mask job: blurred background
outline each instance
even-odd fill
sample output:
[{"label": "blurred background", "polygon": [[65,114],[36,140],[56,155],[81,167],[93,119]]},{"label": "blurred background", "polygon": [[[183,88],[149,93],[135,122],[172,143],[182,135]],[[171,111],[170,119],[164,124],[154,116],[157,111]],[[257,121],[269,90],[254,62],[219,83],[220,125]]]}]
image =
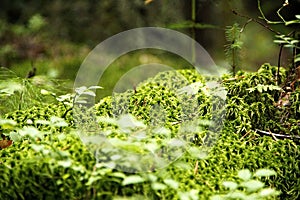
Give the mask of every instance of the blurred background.
[{"label": "blurred background", "polygon": [[[224,46],[228,44],[225,35],[225,28],[237,22],[242,28],[248,20],[232,13],[232,9],[242,15],[257,19],[260,15],[256,0],[131,0],[75,0],[71,1],[59,0],[1,0],[0,5],[0,66],[14,71],[18,76],[25,77],[33,66],[37,68],[36,75],[68,80],[70,88],[76,76],[77,71],[84,59],[91,50],[101,42],[113,35],[132,28],[150,26],[171,28],[189,35],[194,38],[204,47],[219,66],[230,69],[230,64],[224,53]],[[246,25],[240,37],[242,44],[238,68],[253,71],[260,67],[260,65],[266,62],[277,65],[279,46],[274,43],[274,34],[266,28],[256,23],[252,22]],[[173,54],[156,50],[141,50],[124,55],[114,62],[105,73],[106,78],[100,81],[100,85],[107,89],[102,92],[102,96],[109,95],[109,90],[122,75],[133,67],[138,65],[154,62],[162,62],[177,69],[191,68],[192,66],[184,60]],[[269,20],[280,20],[276,12],[286,1],[283,0],[261,0],[262,9]],[[300,0],[290,0],[288,5],[281,12],[285,19],[293,19],[299,12]],[[291,50],[285,49],[283,53],[282,65],[287,66],[291,57]],[[271,28],[287,34],[292,28],[276,25]]]}]

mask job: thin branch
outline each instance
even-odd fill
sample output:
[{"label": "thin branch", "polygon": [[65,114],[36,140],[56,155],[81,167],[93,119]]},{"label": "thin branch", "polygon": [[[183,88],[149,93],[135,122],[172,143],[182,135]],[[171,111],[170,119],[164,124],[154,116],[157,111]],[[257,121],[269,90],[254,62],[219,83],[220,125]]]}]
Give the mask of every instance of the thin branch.
[{"label": "thin branch", "polygon": [[251,19],[247,20],[246,24],[245,22],[240,31],[239,37],[241,37],[241,34],[249,23],[253,21],[252,17]]},{"label": "thin branch", "polygon": [[257,0],[258,6],[259,11],[262,17],[260,17],[264,20],[269,24],[284,24],[285,22],[285,21],[281,15],[280,16],[280,11],[286,6],[289,4],[285,2],[282,6],[283,7],[280,7],[277,11],[277,15],[284,21],[271,21],[266,18],[262,10],[260,0]]},{"label": "thin branch", "polygon": [[262,22],[258,20],[245,15],[243,15],[234,10],[231,11],[234,13],[234,14],[243,18],[245,18],[249,20],[253,21],[267,29],[272,32],[278,35],[283,35],[279,32],[274,30],[270,27]]},{"label": "thin branch", "polygon": [[274,133],[261,130],[257,129],[255,131],[262,134],[274,137],[281,139],[296,139],[300,140],[300,136],[296,135],[287,135]]}]

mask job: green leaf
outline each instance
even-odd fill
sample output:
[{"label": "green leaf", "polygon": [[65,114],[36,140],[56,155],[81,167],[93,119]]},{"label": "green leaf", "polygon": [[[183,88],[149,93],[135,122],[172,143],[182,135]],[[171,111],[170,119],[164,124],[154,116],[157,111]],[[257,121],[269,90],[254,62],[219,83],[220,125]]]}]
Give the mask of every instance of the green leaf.
[{"label": "green leaf", "polygon": [[211,196],[210,199],[211,200],[224,200],[225,199],[223,195],[213,195],[215,196]]},{"label": "green leaf", "polygon": [[177,190],[179,186],[179,183],[176,181],[172,179],[164,179],[164,183],[173,189]]},{"label": "green leaf", "polygon": [[259,177],[267,177],[276,175],[276,172],[274,170],[266,169],[259,169],[255,172],[254,176]]},{"label": "green leaf", "polygon": [[88,183],[87,181],[86,186],[90,186],[91,185],[95,182],[103,178],[100,176],[92,176],[88,179]]},{"label": "green leaf", "polygon": [[70,167],[72,165],[72,161],[70,160],[64,160],[62,161],[58,161],[58,165],[63,167],[66,168]]},{"label": "green leaf", "polygon": [[223,184],[223,186],[231,190],[235,190],[238,186],[239,185],[235,182],[231,181],[224,181]]},{"label": "green leaf", "polygon": [[14,141],[15,142],[21,141],[22,137],[16,132],[10,132],[10,136],[9,134],[10,139]]},{"label": "green leaf", "polygon": [[17,124],[18,123],[13,120],[9,119],[0,119],[0,125],[2,128],[3,129],[7,129],[11,130],[14,129],[14,128]]},{"label": "green leaf", "polygon": [[81,93],[83,95],[96,96],[95,92],[91,91],[85,91]]},{"label": "green leaf", "polygon": [[242,169],[244,170],[240,170],[238,173],[238,177],[243,180],[246,181],[250,180],[251,176],[252,176],[250,171],[247,169]]},{"label": "green leaf", "polygon": [[33,127],[24,127],[20,130],[19,131],[20,136],[25,137],[25,136],[29,136],[29,137],[34,139],[38,138],[42,138],[43,137],[43,133],[38,130],[37,128]]},{"label": "green leaf", "polygon": [[222,199],[229,199],[227,198],[232,199],[242,199],[240,200],[246,199],[247,195],[243,192],[239,191],[234,191],[236,192],[228,193],[228,194],[224,196],[226,197]]},{"label": "green leaf", "polygon": [[67,124],[64,119],[59,117],[53,116],[50,118],[51,125],[55,127],[64,127],[68,126],[68,122]]},{"label": "green leaf", "polygon": [[119,118],[117,122],[119,126],[123,131],[128,132],[130,130],[137,128],[145,128],[146,126],[143,122],[136,120],[137,119],[133,116],[129,114],[124,114],[126,115],[123,115]]},{"label": "green leaf", "polygon": [[180,200],[198,200],[199,198],[199,191],[194,189],[191,190],[186,192],[179,192],[179,196]]},{"label": "green leaf", "polygon": [[44,120],[36,120],[35,122],[36,124],[40,124],[49,125],[50,123],[50,121]]},{"label": "green leaf", "polygon": [[87,88],[86,86],[80,86],[82,87],[75,88],[75,92],[78,94],[81,94],[88,89]]},{"label": "green leaf", "polygon": [[40,152],[45,149],[45,146],[43,145],[32,144],[30,145],[33,150],[37,152]]},{"label": "green leaf", "polygon": [[261,94],[263,90],[263,86],[262,85],[258,85],[257,88],[257,89]]},{"label": "green leaf", "polygon": [[141,183],[145,181],[145,179],[138,175],[130,175],[132,176],[128,176],[123,180],[122,184],[123,186],[126,185]]},{"label": "green leaf", "polygon": [[246,188],[247,190],[247,191],[251,192],[256,191],[264,187],[264,183],[258,180],[248,180],[250,181],[243,182],[240,184],[241,186]]},{"label": "green leaf", "polygon": [[274,189],[270,188],[265,188],[267,189],[264,189],[259,192],[259,196],[261,197],[265,197],[276,196],[280,194],[280,192],[279,192]]},{"label": "green leaf", "polygon": [[152,182],[156,182],[158,178],[158,177],[152,174],[148,174],[147,179],[151,181]]},{"label": "green leaf", "polygon": [[283,44],[287,42],[283,40],[273,40],[274,43]]},{"label": "green leaf", "polygon": [[191,156],[197,159],[204,159],[208,157],[208,156],[207,152],[204,151],[198,147],[190,147],[188,151]]},{"label": "green leaf", "polygon": [[157,182],[155,182],[151,184],[151,188],[154,190],[165,190],[167,187],[165,184]]},{"label": "green leaf", "polygon": [[87,89],[91,90],[94,89],[103,89],[103,87],[99,86],[91,86]]},{"label": "green leaf", "polygon": [[295,56],[297,57],[294,59],[294,62],[300,62],[300,54],[299,54]]}]

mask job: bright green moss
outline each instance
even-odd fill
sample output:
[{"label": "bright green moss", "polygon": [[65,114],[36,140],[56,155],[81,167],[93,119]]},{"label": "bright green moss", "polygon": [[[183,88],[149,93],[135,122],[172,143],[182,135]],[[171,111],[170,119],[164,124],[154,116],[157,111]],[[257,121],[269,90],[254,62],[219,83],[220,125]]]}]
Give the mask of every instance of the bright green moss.
[{"label": "bright green moss", "polygon": [[[235,77],[224,75],[222,81],[227,90],[226,109],[224,127],[221,134],[206,160],[199,160],[197,173],[193,174],[197,160],[187,155],[161,171],[152,173],[159,177],[163,174],[179,183],[178,191],[199,190],[199,199],[207,199],[212,195],[226,190],[222,185],[223,180],[234,180],[237,170],[247,168],[253,171],[259,168],[268,168],[273,169],[277,172],[277,176],[264,180],[267,186],[271,186],[282,192],[280,199],[300,199],[300,162],[299,146],[291,140],[281,140],[275,141],[272,137],[260,135],[254,131],[259,129],[276,133],[299,135],[299,89],[291,93],[290,107],[286,108],[275,107],[280,91],[270,89],[259,91],[257,85],[275,85],[275,77],[277,68],[266,64],[258,72],[248,73],[239,71]],[[96,168],[94,158],[76,135],[66,134],[66,138],[62,140],[56,135],[61,131],[55,131],[53,138],[47,137],[39,143],[54,141],[48,147],[67,153],[73,164],[69,167],[62,167],[47,157],[33,151],[28,140],[14,143],[12,147],[0,150],[0,173],[3,178],[0,181],[0,188],[7,188],[0,191],[0,199],[40,199],[44,198],[71,199],[112,199],[115,195],[126,196],[137,194],[154,199],[165,197],[169,199],[178,199],[177,190],[170,189],[159,191],[152,190],[149,182],[127,186],[122,185],[122,176],[115,171],[110,169]],[[150,125],[156,125],[163,121],[175,134],[178,129],[179,124],[175,124],[189,117],[185,114],[196,114],[204,119],[209,119],[213,99],[208,98],[201,89],[193,96],[178,96],[177,90],[189,84],[205,80],[193,70],[179,70],[181,71],[164,72],[139,85],[136,89],[115,96],[102,99],[94,108],[96,115],[106,117],[128,112]],[[17,111],[5,117],[16,120],[20,126],[28,125],[28,120],[49,119],[52,115],[62,117],[66,110],[65,106],[49,104],[39,106],[26,110]],[[65,115],[68,122],[73,122],[72,113]],[[118,137],[125,137],[120,133],[116,131],[111,136]],[[99,178],[92,184],[88,184],[89,178]],[[113,127],[104,123],[100,125],[105,129]],[[289,116],[282,121],[284,114],[290,110]],[[280,76],[283,80],[286,71],[282,70]],[[186,168],[180,167],[180,162],[186,164]],[[202,141],[193,140],[193,142],[200,145]],[[185,103],[194,106],[185,107]],[[201,138],[201,132],[196,136]],[[68,132],[63,128],[63,133]],[[45,126],[42,130],[46,130]]]}]

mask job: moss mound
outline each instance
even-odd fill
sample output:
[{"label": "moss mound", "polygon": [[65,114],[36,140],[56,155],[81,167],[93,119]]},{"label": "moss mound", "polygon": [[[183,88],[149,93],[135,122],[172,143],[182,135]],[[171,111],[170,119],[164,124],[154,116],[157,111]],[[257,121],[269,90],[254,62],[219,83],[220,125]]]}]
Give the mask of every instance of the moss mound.
[{"label": "moss mound", "polygon": [[[300,94],[299,89],[290,93],[289,106],[277,106],[282,90],[274,84],[277,67],[265,64],[255,73],[238,72],[236,76],[225,75],[220,79],[212,79],[221,82],[227,90],[226,113],[221,113],[225,119],[221,134],[206,159],[198,159],[187,153],[170,165],[161,170],[149,173],[135,174],[141,179],[128,185],[125,181],[132,180],[133,175],[107,168],[100,163],[96,164],[92,155],[73,132],[73,120],[71,111],[65,115],[67,108],[63,105],[50,104],[12,113],[6,115],[6,119],[13,119],[18,123],[15,128],[31,133],[35,131],[44,137],[24,139],[17,141],[10,147],[0,150],[0,171],[2,178],[0,182],[0,199],[27,199],[31,198],[46,199],[116,199],[120,197],[154,199],[182,199],[188,195],[192,199],[193,194],[200,199],[207,199],[214,194],[222,193],[226,191],[221,182],[227,180],[236,180],[237,170],[248,168],[251,172],[261,168],[268,168],[276,171],[278,175],[263,180],[267,186],[274,187],[281,192],[280,199],[300,199],[300,189],[300,152],[297,137],[300,132],[299,124],[300,108],[299,100]],[[149,126],[164,125],[171,130],[172,134],[176,135],[181,122],[197,118],[206,119],[211,119],[215,98],[209,95],[202,83],[213,80],[210,78],[202,77],[192,70],[182,70],[180,71],[164,72],[141,84],[134,90],[104,98],[92,108],[94,113],[98,116],[107,117],[116,116],[128,112]],[[39,119],[51,120],[51,116],[65,117],[68,127],[34,123]],[[186,86],[195,83],[199,84],[195,92],[180,93],[181,89]],[[201,144],[201,135],[194,134],[187,139],[197,146]],[[264,134],[263,131],[292,137],[288,139]],[[285,79],[286,73],[282,68],[280,73],[281,83]],[[112,127],[101,121],[100,125],[104,130]],[[29,130],[24,128],[29,125],[34,127]],[[2,126],[2,133],[6,128]]]}]

